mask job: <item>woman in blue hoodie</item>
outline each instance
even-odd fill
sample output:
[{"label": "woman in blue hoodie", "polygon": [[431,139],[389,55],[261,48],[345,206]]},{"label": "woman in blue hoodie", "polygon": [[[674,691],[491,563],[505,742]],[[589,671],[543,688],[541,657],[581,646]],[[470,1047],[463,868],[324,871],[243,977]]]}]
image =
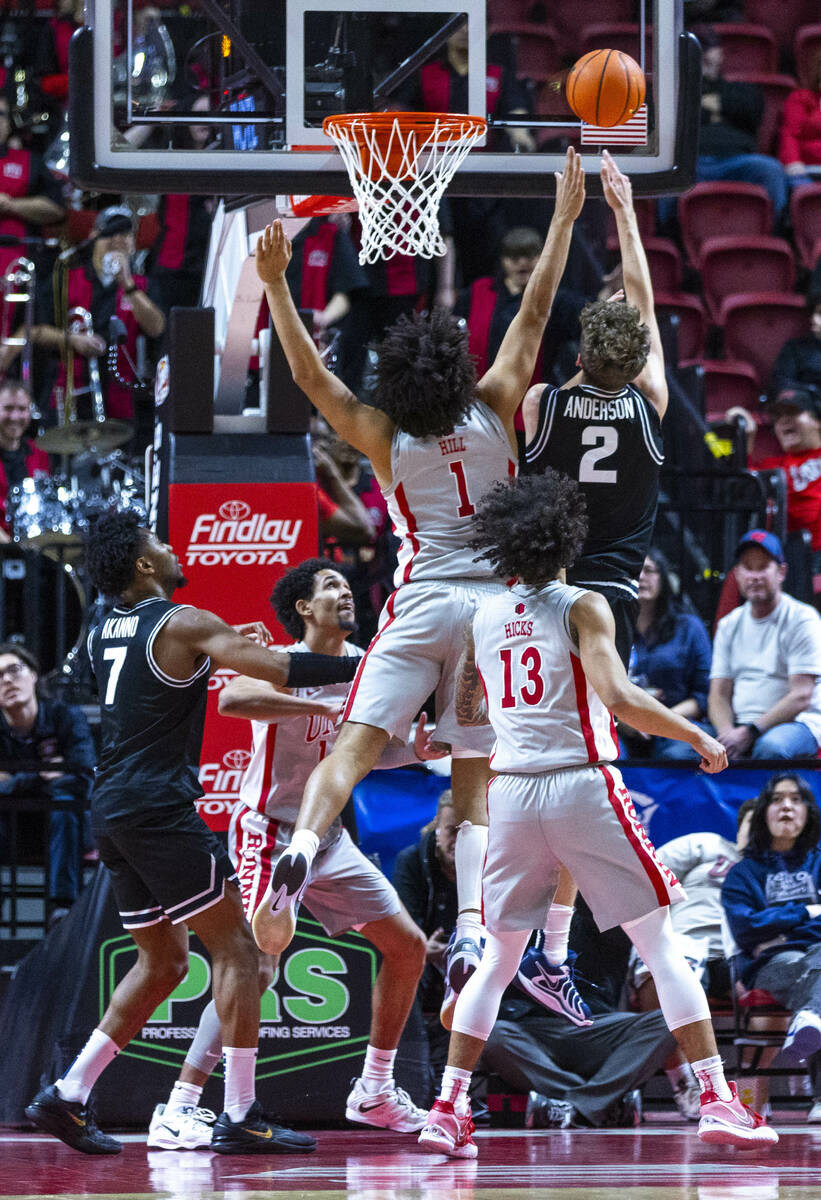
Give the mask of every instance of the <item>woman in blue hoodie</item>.
[{"label": "woman in blue hoodie", "polygon": [[750,823],[750,837],[742,859],[728,873],[721,894],[731,932],[740,950],[735,961],[744,985],[765,990],[795,1014],[778,1059],[779,1065],[808,1064],[815,1099],[808,1120],[821,1122],[821,884],[820,816],[818,805],[807,783],[794,773],[778,773],[771,778],[760,795]]}]

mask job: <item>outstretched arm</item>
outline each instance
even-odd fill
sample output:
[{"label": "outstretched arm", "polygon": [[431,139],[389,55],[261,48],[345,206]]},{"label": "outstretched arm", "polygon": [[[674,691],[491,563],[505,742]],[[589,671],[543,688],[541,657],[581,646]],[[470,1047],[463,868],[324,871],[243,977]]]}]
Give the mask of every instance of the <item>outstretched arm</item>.
[{"label": "outstretched arm", "polygon": [[385,414],[360,402],[347,386],[326,368],[312,339],[302,323],[285,280],[285,272],[291,257],[291,243],[285,234],[280,220],[274,220],[257,240],[256,267],[264,288],[272,318],[295,382],[340,436],[369,458],[380,486],[389,486],[391,482],[390,457],[393,424]]},{"label": "outstretched arm", "polygon": [[648,360],[635,383],[647,396],[661,417],[665,414],[668,399],[662,343],[655,314],[653,292],[649,268],[639,232],[638,223],[633,203],[631,182],[620,170],[606,149],[602,157],[601,177],[605,198],[615,216],[621,256],[625,295],[628,302],[638,308],[642,320],[650,331],[651,345]]},{"label": "outstretched arm", "polygon": [[589,592],[575,602],[570,611],[571,623],[577,634],[581,661],[585,676],[607,709],[617,717],[641,732],[686,742],[701,755],[701,768],[710,773],[721,771],[727,766],[727,757],[723,746],[692,723],[661,704],[645,691],[630,682],[615,647],[615,625],[610,607],[602,596]]},{"label": "outstretched arm", "polygon": [[558,174],[554,213],[542,252],[524,292],[519,310],[506,333],[494,363],[478,383],[478,395],[505,421],[512,421],[534,371],[541,341],[555,295],[564,272],[572,236],[573,224],[581,211],[585,197],[585,178],[580,156],[569,146],[563,172]]}]

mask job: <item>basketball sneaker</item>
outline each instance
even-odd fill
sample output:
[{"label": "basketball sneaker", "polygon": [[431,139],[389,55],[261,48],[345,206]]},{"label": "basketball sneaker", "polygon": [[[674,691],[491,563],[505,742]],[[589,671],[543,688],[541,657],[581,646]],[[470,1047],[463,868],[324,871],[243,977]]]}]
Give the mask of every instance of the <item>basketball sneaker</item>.
[{"label": "basketball sneaker", "polygon": [[708,1144],[723,1144],[750,1149],[760,1146],[775,1145],[779,1140],[778,1134],[761,1116],[742,1103],[738,1097],[736,1083],[727,1081],[732,1095],[729,1101],[721,1100],[714,1091],[709,1090],[701,1094],[701,1114],[698,1131],[699,1140]]},{"label": "basketball sneaker", "polygon": [[401,1132],[415,1132],[421,1130],[425,1124],[428,1116],[427,1110],[417,1107],[405,1090],[394,1085],[384,1091],[376,1093],[369,1092],[363,1084],[361,1078],[357,1078],[346,1102],[346,1118],[351,1121]]},{"label": "basketball sneaker", "polygon": [[40,1129],[56,1137],[70,1147],[87,1154],[116,1154],[122,1151],[121,1143],[100,1131],[88,1106],[65,1100],[58,1093],[56,1085],[52,1084],[40,1091],[25,1109],[25,1116]]},{"label": "basketball sneaker", "polygon": [[532,946],[523,954],[514,982],[517,987],[547,1009],[565,1017],[578,1027],[592,1026],[591,1010],[578,993],[574,981],[575,952],[570,951],[564,963],[558,966],[551,964],[542,950]]},{"label": "basketball sneaker", "polygon": [[484,947],[484,939],[478,942],[468,935],[457,939],[455,931],[450,938],[445,977],[445,995],[440,1011],[440,1020],[444,1028],[449,1031],[452,1024],[454,1010],[458,996],[480,963]]},{"label": "basketball sneaker", "polygon": [[787,1032],[784,1043],[773,1061],[774,1066],[801,1066],[821,1048],[821,1017],[811,1010],[802,1009],[795,1014]]},{"label": "basketball sneaker", "polygon": [[220,1154],[251,1154],[307,1153],[316,1149],[316,1140],[310,1135],[294,1131],[267,1119],[258,1100],[254,1100],[244,1119],[234,1123],[224,1111],[217,1119],[212,1132],[211,1149]]},{"label": "basketball sneaker", "polygon": [[296,910],[310,878],[310,868],[307,858],[300,852],[292,853],[286,847],[275,865],[270,882],[252,918],[252,932],[259,949],[266,954],[281,954],[293,940],[296,924]]},{"label": "basketball sneaker", "polygon": [[471,1136],[474,1130],[470,1106],[465,1114],[457,1115],[451,1102],[437,1099],[428,1115],[427,1121],[419,1136],[418,1142],[425,1150],[460,1158],[475,1159],[478,1154],[478,1149]]},{"label": "basketball sneaker", "polygon": [[185,1105],[169,1111],[165,1104],[158,1104],[155,1108],[151,1119],[146,1144],[149,1149],[161,1149],[168,1150],[177,1149],[192,1150],[206,1147],[210,1147],[216,1115],[212,1110],[189,1105]]}]

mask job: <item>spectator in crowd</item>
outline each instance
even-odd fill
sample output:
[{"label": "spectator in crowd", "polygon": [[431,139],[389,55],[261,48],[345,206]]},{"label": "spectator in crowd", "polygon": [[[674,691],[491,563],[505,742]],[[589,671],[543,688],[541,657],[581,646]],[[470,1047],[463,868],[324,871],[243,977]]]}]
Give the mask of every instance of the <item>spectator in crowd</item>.
[{"label": "spectator in crowd", "polygon": [[9,143],[11,129],[9,100],[7,94],[0,94],[0,237],[21,239],[21,245],[0,245],[0,276],[4,273],[9,263],[24,253],[31,257],[22,243],[23,238],[40,235],[42,226],[60,221],[65,213],[61,184],[47,169],[41,157],[30,150],[12,147]]},{"label": "spectator in crowd", "polygon": [[[811,385],[792,385],[782,388],[767,408],[772,417],[773,429],[781,449],[781,455],[764,457],[755,465],[763,469],[781,469],[785,473],[787,485],[787,517],[789,530],[807,530],[811,536],[814,559],[813,568],[815,573],[821,573],[821,389]],[[743,420],[746,429],[748,456],[753,456],[757,423],[754,416],[740,406],[728,410],[727,417],[738,416]]]},{"label": "spectator in crowd", "polygon": [[[109,336],[109,323],[114,316],[122,322],[126,335],[120,356],[121,366],[127,379],[131,372],[122,361],[125,353],[135,363],[138,357],[137,337],[157,338],[162,334],[165,322],[162,312],[146,294],[146,277],[132,274],[131,260],[135,249],[133,216],[125,206],[113,206],[103,210],[95,220],[92,244],[81,252],[78,265],[69,268],[64,295],[66,311],[56,301],[49,306],[45,321],[32,327],[32,340],[35,346],[49,352],[51,369],[46,375],[54,406],[54,388],[67,386],[66,363],[56,357],[70,351],[73,358],[73,385],[75,393],[88,388],[89,379],[84,360],[98,358],[107,417],[131,420],[135,415],[132,390],[108,375],[104,356]],[[76,307],[91,313],[93,332],[66,332],[66,313]]]},{"label": "spectator in crowd", "polygon": [[[494,1073],[513,1089],[535,1093],[528,1104],[533,1125],[637,1125],[640,1111],[636,1090],[657,1071],[675,1044],[658,1012],[639,1015],[613,1012],[627,961],[625,952],[620,963],[621,979],[616,987],[598,987],[576,978],[597,1017],[592,1027],[572,1027],[564,1017],[550,1013],[511,986],[505,994],[499,1017],[485,1049],[480,1070]],[[419,842],[399,853],[392,880],[406,907],[427,938],[426,964],[417,995],[428,1033],[434,1079],[440,1074],[447,1050],[447,1037],[438,1017],[444,993],[444,973],[448,939],[455,925],[457,908],[455,860],[456,826],[449,790],[441,795],[434,823],[425,829]],[[570,939],[581,956],[598,974],[602,961],[612,959],[611,936],[626,942],[619,929],[600,936],[582,900]]]},{"label": "spectator in crowd", "polygon": [[[469,337],[469,349],[476,361],[477,373],[481,375],[492,365],[507,330],[519,310],[522,295],[539,258],[545,240],[534,228],[515,227],[504,233],[499,250],[499,268],[495,275],[481,277],[459,293],[453,311],[466,321]],[[578,316],[586,299],[561,286],[557,292],[543,338],[531,384],[542,382],[559,386],[575,373],[579,334]],[[524,424],[519,411],[514,420],[522,452],[524,447]]]},{"label": "spectator in crowd", "polygon": [[[650,548],[639,577],[637,626],[628,669],[634,682],[652,691],[656,698],[675,712],[707,728],[699,719],[706,715],[711,656],[709,637],[700,618],[686,607],[676,594],[668,564],[660,550]],[[648,736],[620,725],[619,734],[626,742],[631,754],[648,754],[652,758],[698,761],[698,757],[687,744],[665,738]]]},{"label": "spectator in crowd", "polygon": [[752,814],[748,841],[742,860],[730,869],[722,889],[722,901],[730,931],[739,951],[733,959],[744,986],[766,991],[795,1014],[776,1063],[785,1066],[808,1064],[813,1100],[808,1121],[821,1124],[821,888],[821,851],[818,846],[821,823],[817,801],[805,780],[794,772],[772,775],[759,796]]},{"label": "spectator in crowd", "polygon": [[[685,888],[687,899],[671,908],[671,919],[674,930],[683,942],[686,957],[701,980],[708,997],[727,1001],[731,984],[722,935],[721,887],[730,869],[738,861],[748,840],[750,821],[758,799],[744,801],[737,812],[737,837],[734,843],[714,832],[698,832],[677,837],[656,849],[663,863],[673,872]],[[698,1120],[700,1114],[699,1087],[690,1065],[677,1049],[664,1064],[679,1112],[689,1120]],[[635,992],[636,1004],[641,1011],[650,1011],[660,1008],[655,984],[646,966],[634,951],[631,956],[631,988]]]},{"label": "spectator in crowd", "polygon": [[770,391],[770,395],[777,395],[782,388],[808,384],[821,388],[821,289],[814,283],[808,291],[807,302],[810,313],[810,332],[808,336],[788,339],[781,348],[773,366]]},{"label": "spectator in crowd", "polygon": [[816,755],[821,739],[821,618],[815,609],[782,592],[786,566],[780,540],[773,534],[756,528],[743,536],[736,549],[736,580],[745,602],[719,620],[715,633],[708,705],[710,719],[731,760],[749,756],[756,758],[790,758]]},{"label": "spectator in crowd", "polygon": [[325,445],[319,441],[312,441],[312,453],[317,480],[320,523],[320,536],[323,542],[330,540],[358,546],[369,543],[375,534],[369,514],[356,493],[343,478],[339,468]]},{"label": "spectator in crowd", "polygon": [[791,188],[799,187],[821,179],[821,48],[811,58],[807,74],[807,86],[791,91],[785,100],[780,131],[779,158],[784,166]]},{"label": "spectator in crowd", "polygon": [[[697,177],[699,181],[731,180],[755,183],[764,187],[772,201],[774,221],[776,228],[786,204],[788,192],[785,170],[778,159],[757,152],[757,136],[764,109],[764,99],[761,91],[755,84],[725,80],[722,74],[723,53],[717,31],[712,25],[701,24],[693,27],[692,31],[699,39],[702,49],[702,86],[700,135]],[[665,224],[674,213],[674,201],[664,200],[659,207],[660,220]]]},{"label": "spectator in crowd", "polygon": [[[89,727],[81,709],[56,700],[38,698],[36,687],[39,671],[36,658],[22,646],[7,643],[0,645],[0,758],[6,761],[0,773],[0,814],[3,810],[3,797],[37,797],[73,803],[76,810],[53,810],[49,815],[49,925],[63,917],[78,895],[81,884],[80,867],[84,825],[84,819],[80,811],[88,803],[96,758]],[[42,769],[31,771],[31,763],[35,760],[42,763]],[[26,768],[16,772],[11,764],[16,761]]]},{"label": "spectator in crowd", "polygon": [[285,277],[297,308],[312,310],[315,334],[322,333],[341,322],[351,310],[351,295],[368,288],[368,278],[360,264],[349,233],[350,217],[346,214],[313,218],[299,233],[293,242],[293,253]]},{"label": "spectator in crowd", "polygon": [[31,399],[25,385],[10,378],[0,382],[0,543],[10,543],[12,531],[6,502],[12,488],[21,484],[23,480],[37,472],[47,473],[49,469],[49,456],[32,441],[24,436],[32,420]]}]

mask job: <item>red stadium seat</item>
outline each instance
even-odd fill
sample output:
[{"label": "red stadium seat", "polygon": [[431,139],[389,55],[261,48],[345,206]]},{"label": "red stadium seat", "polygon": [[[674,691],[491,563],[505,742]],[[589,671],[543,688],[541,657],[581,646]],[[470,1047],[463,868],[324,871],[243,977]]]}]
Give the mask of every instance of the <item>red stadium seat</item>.
[{"label": "red stadium seat", "polygon": [[[802,87],[809,87],[810,69],[816,53],[821,49],[821,24],[811,24],[803,26],[796,31],[794,42],[794,56],[796,64],[796,73]],[[816,4],[816,14],[819,12]]]},{"label": "red stadium seat", "polygon": [[707,421],[719,421],[728,409],[739,406],[753,413],[757,411],[762,393],[755,370],[744,361],[702,360],[691,362],[681,362],[680,367],[700,366],[703,373],[705,412]]},{"label": "red stadium seat", "polygon": [[[683,270],[681,254],[674,242],[670,239],[652,236],[642,238],[642,240],[650,271],[654,292],[670,294],[680,291],[682,282]],[[616,239],[616,249],[619,244]]]},{"label": "red stadium seat", "polygon": [[534,0],[487,0],[487,21],[489,26],[514,22],[525,23],[530,20],[530,15],[535,7]]},{"label": "red stadium seat", "polygon": [[804,298],[793,293],[760,293],[726,297],[719,317],[724,330],[724,348],[727,356],[745,361],[755,368],[761,386],[766,388],[769,382],[772,367],[780,349],[789,338],[807,336],[809,329],[809,318]]},{"label": "red stadium seat", "polygon": [[795,31],[803,24],[816,18],[818,11],[817,0],[745,0],[744,7],[745,17],[748,22],[768,28],[772,33],[782,54],[791,55]]},{"label": "red stadium seat", "polygon": [[814,269],[818,258],[821,235],[821,183],[814,183],[795,189],[792,193],[790,200],[790,213],[794,239],[802,264],[810,270]]},{"label": "red stadium seat", "polygon": [[504,21],[488,26],[488,37],[501,34],[511,38],[515,55],[517,76],[541,80],[560,71],[562,64],[558,33],[552,25],[541,23]]},{"label": "red stadium seat", "polygon": [[719,325],[721,306],[726,297],[745,293],[776,292],[790,292],[795,284],[796,269],[792,249],[784,239],[761,235],[756,237],[746,236],[725,236],[709,238],[702,243],[698,263],[704,296],[712,321]]},{"label": "red stadium seat", "polygon": [[[582,29],[579,44],[579,57],[595,49],[605,48],[624,51],[638,62],[641,62],[640,39],[640,27],[638,23],[630,22],[603,22],[597,19],[596,23],[588,25]],[[653,34],[652,27],[645,25],[645,65],[648,70],[652,60],[652,46]]]},{"label": "red stadium seat", "polygon": [[725,78],[731,81],[747,82],[753,84],[761,90],[764,103],[764,110],[757,140],[757,148],[760,153],[777,156],[778,148],[778,140],[784,104],[787,95],[798,87],[797,79],[789,75],[745,72],[725,73]]},{"label": "red stadium seat", "polygon": [[702,357],[707,329],[707,317],[701,301],[692,294],[681,292],[670,294],[659,293],[655,297],[655,309],[658,320],[662,322],[672,316],[678,317],[678,354],[679,362]]},{"label": "red stadium seat", "polygon": [[722,72],[758,72],[775,73],[778,68],[778,49],[774,33],[765,25],[757,25],[745,23],[720,23],[714,27],[719,38],[723,56]]},{"label": "red stadium seat", "polygon": [[592,24],[632,24],[635,13],[634,0],[575,0],[572,6],[554,5],[550,17],[559,30],[564,53],[571,62],[581,56],[580,43],[580,31]]},{"label": "red stadium seat", "polygon": [[772,204],[764,188],[756,184],[740,182],[717,181],[697,184],[678,199],[678,219],[685,251],[691,263],[697,264],[702,242],[711,237],[722,235],[766,235],[772,231]]}]

